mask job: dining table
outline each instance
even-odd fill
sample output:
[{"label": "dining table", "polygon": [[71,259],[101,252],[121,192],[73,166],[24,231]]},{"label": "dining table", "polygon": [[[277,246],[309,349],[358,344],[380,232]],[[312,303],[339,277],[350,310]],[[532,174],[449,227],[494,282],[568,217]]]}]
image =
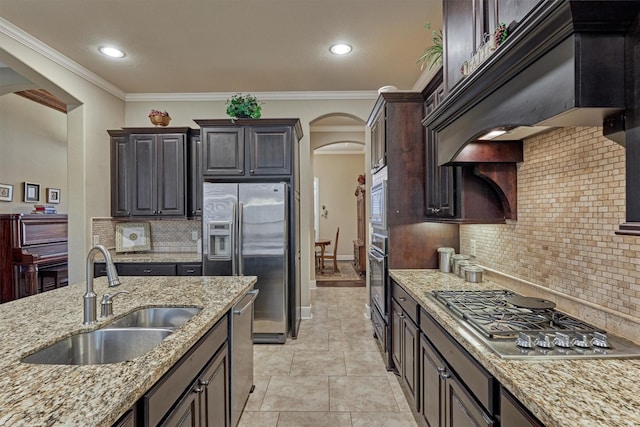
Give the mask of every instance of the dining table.
[{"label": "dining table", "polygon": [[322,275],[325,266],[324,265],[324,258],[326,247],[331,244],[331,240],[329,239],[321,239],[315,241],[315,247],[319,247],[320,249],[320,266],[319,270]]}]

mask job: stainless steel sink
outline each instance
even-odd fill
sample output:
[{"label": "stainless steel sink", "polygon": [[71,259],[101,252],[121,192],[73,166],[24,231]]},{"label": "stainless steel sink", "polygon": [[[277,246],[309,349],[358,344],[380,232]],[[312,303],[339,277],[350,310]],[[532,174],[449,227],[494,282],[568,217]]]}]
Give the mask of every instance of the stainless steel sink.
[{"label": "stainless steel sink", "polygon": [[150,307],[136,310],[108,325],[111,328],[178,328],[201,311],[201,308],[195,307]]},{"label": "stainless steel sink", "polygon": [[90,332],[76,334],[61,340],[37,352],[22,359],[23,363],[69,365],[87,365],[116,363],[130,360],[143,355],[152,349],[174,331],[170,329],[156,328],[146,328],[124,329],[103,328]]}]

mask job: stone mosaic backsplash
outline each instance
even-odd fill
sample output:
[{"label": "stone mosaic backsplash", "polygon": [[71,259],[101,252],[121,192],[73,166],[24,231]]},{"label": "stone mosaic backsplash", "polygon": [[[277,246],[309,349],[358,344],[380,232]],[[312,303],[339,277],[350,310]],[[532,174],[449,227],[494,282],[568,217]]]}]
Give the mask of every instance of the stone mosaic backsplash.
[{"label": "stone mosaic backsplash", "polygon": [[93,218],[92,223],[92,238],[98,237],[99,243],[110,249],[115,249],[116,241],[115,231],[117,222],[149,222],[151,234],[151,247],[153,252],[199,252],[199,247],[201,239],[201,221],[184,219],[169,220],[165,219],[161,220],[142,221],[133,219],[129,220],[116,220],[109,218]]}]

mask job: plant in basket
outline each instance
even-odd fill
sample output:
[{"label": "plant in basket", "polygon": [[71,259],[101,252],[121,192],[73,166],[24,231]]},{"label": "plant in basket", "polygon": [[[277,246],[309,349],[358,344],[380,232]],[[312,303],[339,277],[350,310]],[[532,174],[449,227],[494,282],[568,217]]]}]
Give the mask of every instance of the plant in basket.
[{"label": "plant in basket", "polygon": [[152,109],[149,114],[148,116],[153,124],[157,126],[159,125],[162,126],[167,126],[169,123],[171,119],[168,112],[167,111],[163,111]]},{"label": "plant in basket", "polygon": [[256,119],[261,117],[261,108],[262,102],[258,101],[256,97],[250,94],[244,95],[238,93],[226,101],[227,107],[226,112],[231,118],[234,123],[239,118],[252,118]]}]

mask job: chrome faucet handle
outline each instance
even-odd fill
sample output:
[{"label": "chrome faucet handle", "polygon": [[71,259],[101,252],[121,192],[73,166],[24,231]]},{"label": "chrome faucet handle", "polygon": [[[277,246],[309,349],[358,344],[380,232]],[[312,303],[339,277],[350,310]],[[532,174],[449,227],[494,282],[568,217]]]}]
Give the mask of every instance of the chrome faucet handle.
[{"label": "chrome faucet handle", "polygon": [[112,301],[115,296],[122,294],[129,294],[129,291],[123,290],[115,293],[111,295],[106,293],[103,296],[101,302],[101,316],[102,318],[113,316],[113,306]]}]

